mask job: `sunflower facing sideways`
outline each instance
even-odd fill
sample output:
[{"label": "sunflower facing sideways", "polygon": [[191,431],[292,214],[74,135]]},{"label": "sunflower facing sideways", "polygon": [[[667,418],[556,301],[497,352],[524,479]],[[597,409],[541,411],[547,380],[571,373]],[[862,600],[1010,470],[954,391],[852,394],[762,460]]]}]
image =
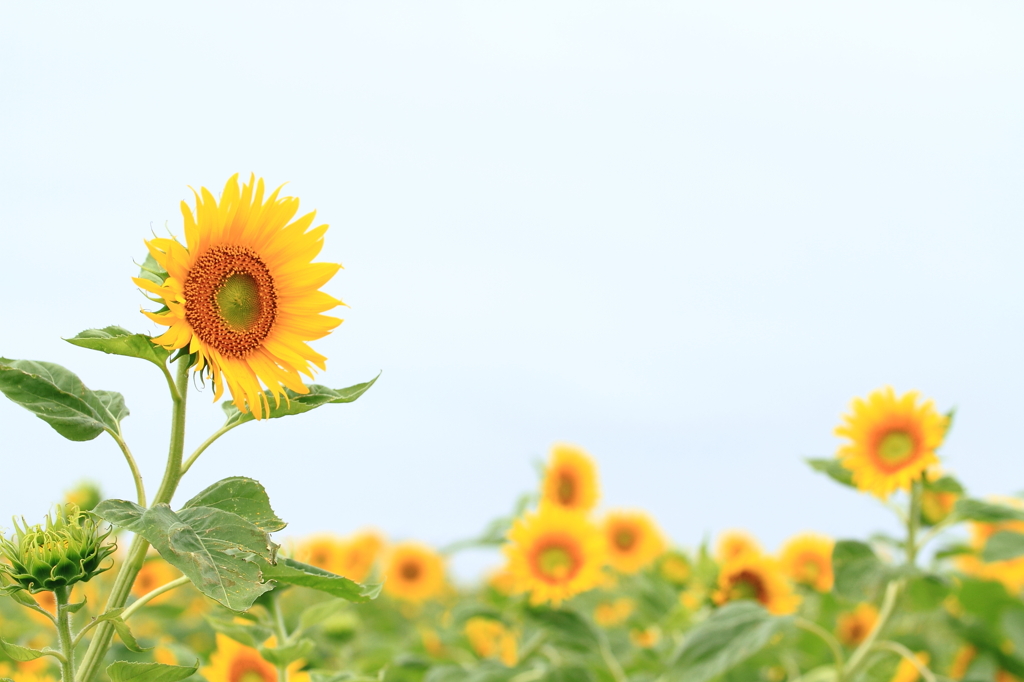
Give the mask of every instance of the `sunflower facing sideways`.
[{"label": "sunflower facing sideways", "polygon": [[593,459],[583,450],[575,446],[564,444],[556,444],[552,449],[542,485],[541,498],[541,506],[553,506],[580,512],[588,512],[594,508],[599,496],[597,470]]},{"label": "sunflower facing sideways", "polygon": [[551,506],[524,516],[516,521],[508,535],[509,543],[505,545],[504,551],[509,561],[509,569],[515,580],[515,592],[530,592],[530,602],[535,605],[550,602],[557,607],[562,601],[603,584],[607,580],[603,570],[607,557],[607,548],[602,532],[582,514]]},{"label": "sunflower facing sideways", "polygon": [[618,571],[628,574],[635,573],[655,561],[665,550],[665,542],[661,533],[653,519],[645,513],[638,511],[612,511],[607,514],[602,525],[609,553],[609,564]]},{"label": "sunflower facing sideways", "polygon": [[[220,633],[216,633],[216,649],[210,656],[210,665],[201,669],[201,674],[210,682],[277,682],[279,678],[277,669],[273,665],[262,658],[257,650],[240,643]],[[288,666],[288,679],[292,682],[310,682],[308,673],[300,671],[305,662],[299,659]],[[272,647],[277,643],[272,637],[266,644]]]},{"label": "sunflower facing sideways", "polygon": [[760,603],[770,612],[776,615],[791,614],[799,604],[800,598],[792,593],[792,589],[775,561],[769,557],[752,552],[736,556],[724,562],[719,571],[718,589],[713,598],[716,603],[720,605],[732,601],[746,599],[754,600]]},{"label": "sunflower facing sideways", "polygon": [[832,563],[832,553],[835,542],[829,538],[811,533],[803,533],[792,538],[782,547],[779,560],[784,572],[795,582],[807,585],[819,592],[828,592],[832,589],[834,578]]},{"label": "sunflower facing sideways", "polygon": [[151,256],[166,273],[161,284],[142,278],[133,279],[138,286],[156,296],[165,309],[145,313],[153,322],[170,328],[152,341],[165,348],[195,354],[195,369],[212,379],[215,400],[222,396],[225,383],[237,408],[260,420],[270,408],[268,393],[278,405],[287,388],[302,395],[308,392],[300,374],[312,378],[313,366],[323,370],[327,358],[311,349],[307,342],[324,337],[342,321],[322,314],[344,303],[319,289],[342,267],[337,263],[312,263],[321,250],[327,225],[312,227],[315,211],[294,220],[299,204],[298,198],[279,196],[280,187],[265,197],[264,180],[253,177],[240,187],[237,174],[228,180],[219,201],[205,188],[195,195],[195,211],[183,201],[185,244],[175,239],[155,238],[146,242]]},{"label": "sunflower facing sideways", "polygon": [[918,402],[919,394],[912,391],[898,397],[890,386],[870,394],[866,400],[858,398],[853,401],[851,413],[844,415],[844,423],[835,429],[835,434],[849,440],[839,449],[838,456],[843,467],[851,471],[856,487],[884,499],[898,489],[909,491],[912,482],[922,477],[928,468],[938,464],[936,450],[942,445],[949,419],[937,412],[932,401]]}]

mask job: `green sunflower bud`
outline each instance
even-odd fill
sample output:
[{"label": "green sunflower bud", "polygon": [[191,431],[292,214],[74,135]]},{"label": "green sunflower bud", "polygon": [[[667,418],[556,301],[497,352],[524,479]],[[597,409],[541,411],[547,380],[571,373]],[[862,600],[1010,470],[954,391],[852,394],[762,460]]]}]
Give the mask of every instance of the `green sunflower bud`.
[{"label": "green sunflower bud", "polygon": [[44,524],[30,526],[24,521],[14,520],[15,532],[11,539],[0,534],[0,556],[6,563],[0,562],[0,568],[13,582],[6,590],[27,590],[32,593],[50,591],[82,581],[86,581],[111,567],[102,563],[115,551],[117,545],[112,541],[107,541],[112,529],[102,532],[101,521],[91,513],[81,511],[76,504],[56,505],[53,513],[47,516]]}]

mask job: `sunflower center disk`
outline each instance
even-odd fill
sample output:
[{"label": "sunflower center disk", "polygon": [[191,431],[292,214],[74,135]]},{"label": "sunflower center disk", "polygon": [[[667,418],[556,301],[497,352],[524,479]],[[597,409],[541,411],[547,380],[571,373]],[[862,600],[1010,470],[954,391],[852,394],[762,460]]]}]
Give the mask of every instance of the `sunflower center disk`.
[{"label": "sunflower center disk", "polygon": [[623,551],[628,551],[636,544],[636,535],[631,529],[620,529],[614,533],[614,543],[617,548]]},{"label": "sunflower center disk", "polygon": [[759,577],[749,572],[743,571],[736,579],[732,591],[734,599],[752,599],[764,603],[766,595],[763,584]]},{"label": "sunflower center disk", "polygon": [[195,261],[184,283],[186,319],[199,339],[225,357],[244,358],[259,348],[274,326],[277,309],[277,298],[273,279],[267,267],[254,251],[245,247],[225,245],[211,248]]},{"label": "sunflower center disk", "polygon": [[564,505],[571,505],[575,499],[575,493],[576,487],[574,479],[570,475],[563,474],[558,481],[557,494],[559,501]]},{"label": "sunflower center disk", "polygon": [[418,579],[421,573],[420,566],[416,563],[410,562],[402,565],[400,572],[403,578],[408,581],[414,581]]},{"label": "sunflower center disk", "polygon": [[543,575],[555,580],[561,580],[567,578],[574,568],[575,562],[570,552],[561,547],[550,547],[541,551],[537,558],[538,568]]},{"label": "sunflower center disk", "polygon": [[915,440],[908,434],[902,431],[893,431],[886,434],[880,441],[877,449],[878,455],[885,464],[895,465],[903,463],[914,455],[916,448]]}]

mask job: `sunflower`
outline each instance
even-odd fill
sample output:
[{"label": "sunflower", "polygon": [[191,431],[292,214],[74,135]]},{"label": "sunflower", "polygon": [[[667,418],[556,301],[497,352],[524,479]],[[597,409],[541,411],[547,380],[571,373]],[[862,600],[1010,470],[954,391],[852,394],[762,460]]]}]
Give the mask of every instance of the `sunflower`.
[{"label": "sunflower", "polygon": [[[174,568],[158,555],[147,558],[142,566],[130,592],[137,597],[141,597],[158,588],[176,579],[181,577],[181,573]],[[173,592],[166,592],[152,599],[149,604],[160,604],[173,596]]]},{"label": "sunflower", "polygon": [[515,578],[516,592],[530,592],[530,602],[535,605],[550,602],[557,606],[564,600],[605,583],[603,570],[607,557],[607,549],[603,534],[595,525],[582,515],[556,506],[548,506],[537,512],[527,514],[515,522],[508,535],[509,543],[505,545],[504,551],[509,560],[509,567]]},{"label": "sunflower", "polygon": [[859,603],[853,611],[840,614],[837,619],[836,633],[840,641],[848,647],[853,647],[859,645],[873,629],[878,619],[878,609],[870,603]]},{"label": "sunflower", "polygon": [[[917,682],[920,678],[920,673],[918,665],[911,661],[905,658],[901,658],[895,673],[889,682]],[[915,657],[920,666],[926,666],[930,660],[929,654],[923,651],[915,653]]]},{"label": "sunflower", "polygon": [[662,577],[669,582],[677,586],[685,585],[691,578],[693,571],[691,563],[688,557],[681,552],[674,550],[668,552],[663,555],[659,564],[659,571]]},{"label": "sunflower", "polygon": [[602,525],[609,553],[609,564],[618,571],[629,574],[635,573],[657,559],[665,550],[665,541],[654,520],[644,512],[636,511],[612,511],[607,514]]},{"label": "sunflower", "polygon": [[[256,649],[246,646],[217,632],[216,637],[216,649],[210,656],[210,665],[201,669],[200,673],[210,682],[275,682],[279,679],[277,670],[273,665],[262,658]],[[305,662],[299,659],[288,666],[288,679],[292,682],[309,682],[309,673],[299,672]],[[275,638],[271,638],[265,643],[269,646],[275,646]]]},{"label": "sunflower", "polygon": [[464,631],[472,649],[480,658],[498,658],[505,666],[512,667],[518,662],[517,643],[515,635],[507,629],[505,625],[499,621],[490,618],[480,617],[472,617],[465,624]]},{"label": "sunflower", "polygon": [[757,601],[772,613],[778,615],[792,613],[799,603],[799,598],[793,594],[792,589],[775,561],[769,557],[750,552],[736,556],[724,562],[719,571],[718,589],[713,598],[717,604],[743,599],[752,599]]},{"label": "sunflower", "polygon": [[384,546],[384,538],[378,533],[371,530],[364,530],[346,539],[343,546],[341,561],[341,570],[339,574],[357,582],[362,582],[368,577]]},{"label": "sunflower", "polygon": [[134,283],[156,296],[165,309],[144,313],[156,323],[170,328],[152,341],[169,350],[183,349],[196,357],[196,369],[212,379],[215,400],[221,397],[225,382],[237,408],[260,420],[269,409],[268,392],[278,405],[287,388],[302,395],[309,392],[299,374],[312,378],[312,365],[324,370],[326,358],[310,348],[307,342],[328,335],[342,320],[320,314],[344,303],[319,290],[340,269],[340,264],[311,262],[321,250],[327,224],[310,229],[316,214],[312,212],[294,220],[299,203],[297,198],[279,196],[280,187],[265,198],[264,180],[253,177],[240,188],[237,174],[229,179],[218,202],[206,188],[195,194],[195,210],[183,202],[185,245],[175,239],[155,238],[146,242],[150,253],[166,274],[160,273],[162,284],[136,277]]},{"label": "sunflower", "polygon": [[833,584],[832,555],[834,541],[826,537],[806,532],[791,539],[781,549],[780,562],[784,573],[795,582],[805,584],[820,592],[830,592]]},{"label": "sunflower", "polygon": [[423,544],[414,542],[403,542],[392,547],[384,567],[385,582],[384,589],[394,597],[416,603],[439,596],[444,587],[445,573],[444,560],[435,550]]},{"label": "sunflower", "polygon": [[961,494],[954,492],[936,491],[927,489],[922,492],[921,501],[921,515],[924,522],[931,525],[938,524],[947,518],[952,511]]},{"label": "sunflower", "polygon": [[751,534],[738,530],[727,530],[720,535],[716,544],[715,557],[719,562],[724,562],[747,553],[762,554],[763,550],[757,540]]},{"label": "sunflower", "polygon": [[345,575],[341,572],[344,566],[345,542],[341,538],[332,534],[324,533],[311,536],[300,542],[294,552],[296,560],[338,575]]},{"label": "sunflower", "polygon": [[599,625],[603,627],[613,627],[624,623],[635,610],[635,604],[634,600],[626,597],[621,597],[609,602],[602,602],[595,607],[593,615],[594,621]]},{"label": "sunflower", "polygon": [[942,443],[948,424],[948,419],[937,412],[931,400],[918,404],[919,393],[912,391],[898,397],[890,386],[870,394],[866,400],[858,398],[853,401],[850,414],[844,415],[844,423],[835,429],[835,434],[848,439],[837,454],[843,467],[852,472],[854,484],[861,490],[870,492],[883,499],[898,489],[909,490],[912,481],[920,478],[928,468],[938,464],[936,451]]},{"label": "sunflower", "polygon": [[653,625],[643,629],[636,628],[630,631],[630,639],[633,644],[640,648],[654,648],[661,640],[661,630],[657,625]]},{"label": "sunflower", "polygon": [[597,470],[593,459],[583,450],[575,446],[564,444],[556,444],[552,449],[542,485],[541,504],[554,506],[577,511],[586,512],[594,508],[599,496]]}]

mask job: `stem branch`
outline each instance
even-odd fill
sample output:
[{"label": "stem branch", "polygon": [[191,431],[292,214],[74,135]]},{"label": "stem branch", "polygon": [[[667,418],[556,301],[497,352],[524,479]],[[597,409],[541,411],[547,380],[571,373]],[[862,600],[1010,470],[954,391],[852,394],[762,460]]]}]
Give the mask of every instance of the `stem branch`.
[{"label": "stem branch", "polygon": [[132,474],[134,480],[139,507],[147,507],[146,496],[142,476],[137,464],[127,444],[121,435],[109,430],[107,431],[112,436],[124,455]]},{"label": "stem branch", "polygon": [[835,660],[836,670],[836,678],[837,682],[842,682],[843,676],[844,658],[841,645],[835,637],[829,632],[816,623],[801,617],[797,617],[794,624],[798,627],[816,635],[828,645],[832,653]]},{"label": "stem branch", "polygon": [[200,445],[184,463],[181,468],[180,476],[184,476],[201,454],[214,442],[220,437],[240,424],[236,422],[232,424],[223,426]]},{"label": "stem branch", "polygon": [[928,682],[938,682],[935,674],[915,656],[913,652],[905,646],[897,642],[891,641],[877,642],[874,646],[875,649],[887,649],[899,655],[914,665],[922,677]]},{"label": "stem branch", "polygon": [[121,616],[122,620],[126,620],[148,602],[164,593],[174,589],[179,586],[189,583],[190,578],[183,576],[155,589],[139,598],[124,610]]}]

